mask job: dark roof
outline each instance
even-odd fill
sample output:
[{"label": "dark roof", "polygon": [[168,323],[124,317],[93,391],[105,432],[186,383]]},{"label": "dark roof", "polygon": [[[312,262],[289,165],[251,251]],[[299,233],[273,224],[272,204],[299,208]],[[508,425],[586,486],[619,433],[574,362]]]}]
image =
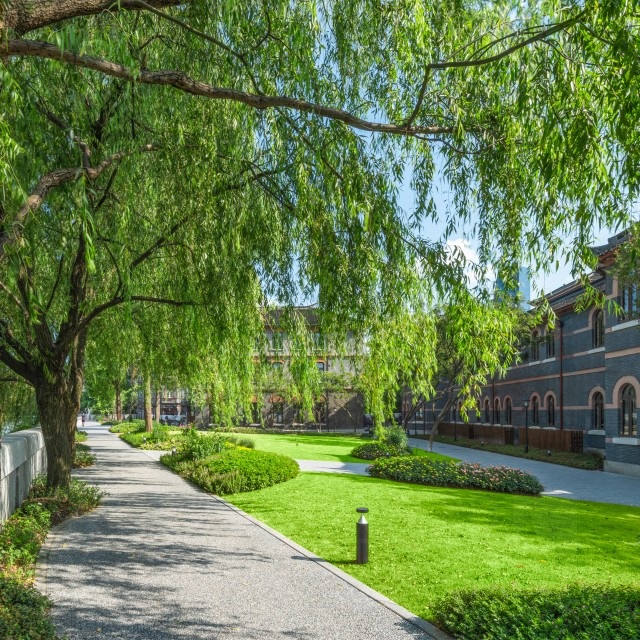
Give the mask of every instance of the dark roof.
[{"label": "dark roof", "polygon": [[280,307],[268,310],[266,316],[266,324],[268,328],[274,328],[280,326],[280,321],[283,314],[287,311],[291,310],[300,313],[305,319],[309,325],[313,327],[318,326],[319,322],[317,310],[317,304],[294,307],[291,309]]},{"label": "dark roof", "polygon": [[590,248],[593,253],[598,257],[616,248],[628,240],[629,236],[629,230],[625,230],[609,238],[606,244],[593,247]]}]

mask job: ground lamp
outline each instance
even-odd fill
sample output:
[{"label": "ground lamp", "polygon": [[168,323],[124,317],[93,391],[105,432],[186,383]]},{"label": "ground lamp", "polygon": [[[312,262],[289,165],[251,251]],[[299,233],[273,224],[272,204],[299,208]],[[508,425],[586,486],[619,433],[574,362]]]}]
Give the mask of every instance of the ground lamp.
[{"label": "ground lamp", "polygon": [[523,402],[523,406],[525,411],[525,453],[528,453],[529,449],[528,425],[528,412],[529,400],[525,399]]},{"label": "ground lamp", "polygon": [[364,515],[364,514],[368,512],[368,508],[357,508],[356,511],[362,515],[357,523],[357,551],[356,564],[366,564],[368,561],[368,551],[369,547],[368,532],[368,523]]}]

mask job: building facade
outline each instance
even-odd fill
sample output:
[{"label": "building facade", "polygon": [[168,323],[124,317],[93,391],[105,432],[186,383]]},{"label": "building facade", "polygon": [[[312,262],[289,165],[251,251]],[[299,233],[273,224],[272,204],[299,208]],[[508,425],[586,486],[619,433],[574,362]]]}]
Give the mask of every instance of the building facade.
[{"label": "building facade", "polygon": [[[595,305],[580,311],[577,302],[585,287],[577,280],[552,292],[547,298],[556,316],[553,329],[545,324],[534,328],[520,362],[509,368],[504,378],[494,380],[484,388],[479,401],[477,422],[492,425],[528,426],[533,429],[580,430],[584,432],[584,449],[605,456],[605,470],[632,475],[640,476],[640,440],[638,436],[638,399],[640,395],[640,307],[636,285],[622,287],[610,271],[618,248],[627,238],[625,232],[609,238],[608,244],[592,248],[599,261],[598,268],[590,276],[590,285],[603,294],[607,301],[614,301],[624,310],[621,316]],[[463,422],[457,402],[451,410],[449,422]]]}]

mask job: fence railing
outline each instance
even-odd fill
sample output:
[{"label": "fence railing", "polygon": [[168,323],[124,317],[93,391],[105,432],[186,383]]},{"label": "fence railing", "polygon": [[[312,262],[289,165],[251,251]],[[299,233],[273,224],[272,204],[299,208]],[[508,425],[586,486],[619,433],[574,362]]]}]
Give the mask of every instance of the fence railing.
[{"label": "fence railing", "polygon": [[[451,437],[482,441],[488,444],[508,445],[525,443],[525,427],[504,426],[473,423],[447,423],[439,424],[438,434]],[[538,427],[529,427],[529,445],[534,448],[549,449],[556,451],[571,452],[583,452],[584,442],[584,431],[578,430],[570,430],[542,429]]]},{"label": "fence railing", "polygon": [[40,429],[31,429],[2,436],[0,443],[0,524],[6,520],[21,504],[28,494],[31,483],[38,474],[46,473],[46,453],[43,436]]}]

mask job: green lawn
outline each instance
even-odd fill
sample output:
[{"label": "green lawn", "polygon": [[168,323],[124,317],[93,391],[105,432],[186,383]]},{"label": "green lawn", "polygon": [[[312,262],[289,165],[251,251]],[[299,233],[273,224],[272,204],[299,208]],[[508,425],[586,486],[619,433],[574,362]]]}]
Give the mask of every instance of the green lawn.
[{"label": "green lawn", "polygon": [[[503,587],[553,587],[576,581],[587,582],[631,583],[640,575],[640,509],[623,506],[420,486],[355,476],[305,473],[291,481],[259,491],[230,496],[231,502],[420,616],[432,618],[431,605],[437,598],[464,588]],[[356,509],[359,505],[370,508],[370,562],[367,566],[354,565]]]},{"label": "green lawn", "polygon": [[[353,457],[349,454],[354,447],[367,441],[358,437],[322,435],[270,434],[247,434],[247,438],[254,440],[257,449],[287,455],[295,459],[308,460],[367,463],[368,461]],[[434,459],[449,460],[446,456],[415,449],[416,455],[426,455]]]}]

